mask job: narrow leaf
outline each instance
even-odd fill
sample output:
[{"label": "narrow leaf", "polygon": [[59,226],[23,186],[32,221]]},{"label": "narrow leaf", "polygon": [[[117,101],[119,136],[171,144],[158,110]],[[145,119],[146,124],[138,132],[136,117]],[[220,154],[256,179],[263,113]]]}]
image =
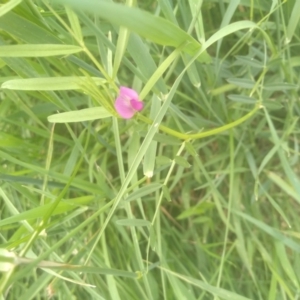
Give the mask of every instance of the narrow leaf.
[{"label": "narrow leaf", "polygon": [[116,223],[117,225],[126,226],[131,226],[138,227],[145,226],[149,226],[152,224],[148,221],[143,219],[120,219],[122,220],[117,220]]},{"label": "narrow leaf", "polygon": [[152,183],[150,184],[145,186],[141,188],[136,191],[135,191],[126,198],[125,201],[132,201],[143,197],[155,192],[155,191],[159,190],[162,186],[162,184],[158,183]]},{"label": "narrow leaf", "polygon": [[[90,1],[72,0],[56,0],[56,2],[69,5],[80,11],[86,11],[95,14],[108,21],[119,26],[123,26],[136,33],[158,44],[175,47],[176,48],[185,43],[183,50],[193,56],[200,50],[201,46],[195,39],[177,26],[167,20],[153,15],[137,8],[131,8],[124,5],[106,1],[88,0]],[[207,52],[203,52],[199,58],[203,62],[210,62],[211,59]]]},{"label": "narrow leaf", "polygon": [[65,7],[66,12],[70,23],[71,25],[72,30],[74,34],[77,38],[78,40],[82,41],[83,39],[81,28],[79,20],[77,16],[74,12],[74,11],[69,8],[70,7]]},{"label": "narrow leaf", "polygon": [[24,45],[18,45],[0,46],[0,57],[44,57],[62,55],[67,55],[84,51],[81,47],[70,45],[48,44],[26,44]]},{"label": "narrow leaf", "polygon": [[[45,204],[47,205],[40,206],[18,214],[7,218],[5,219],[0,220],[0,226],[8,225],[26,220],[28,221],[29,220],[39,218],[45,214],[49,209],[51,206],[51,204]],[[63,213],[65,213],[78,207],[78,206],[75,202],[74,204],[65,202],[60,202],[59,204],[53,213],[53,215],[57,215]]]},{"label": "narrow leaf", "polygon": [[273,83],[265,84],[264,87],[265,90],[271,91],[275,91],[292,90],[296,90],[300,87],[298,85],[294,84],[287,83],[281,82],[275,82]]},{"label": "narrow leaf", "polygon": [[20,3],[23,1],[21,0],[12,0],[8,2],[2,5],[1,4],[0,11],[0,17],[2,16],[11,10]]},{"label": "narrow leaf", "polygon": [[288,195],[289,195],[295,199],[299,204],[300,202],[300,194],[296,193],[298,192],[294,190],[292,186],[289,185],[289,184],[276,174],[272,172],[268,172],[267,174],[270,179],[279,187]]},{"label": "narrow leaf", "polygon": [[[152,177],[154,173],[155,163],[157,148],[157,141],[153,140],[150,145],[145,154],[143,164],[143,169],[144,175],[150,178]],[[159,110],[161,106],[161,102],[155,94],[152,98],[151,104],[150,119],[154,119]]]},{"label": "narrow leaf", "polygon": [[249,104],[255,104],[256,100],[256,99],[253,98],[248,96],[235,94],[231,94],[227,96],[231,101],[242,103]]},{"label": "narrow leaf", "polygon": [[96,77],[87,78],[85,77],[44,77],[42,78],[37,78],[19,79],[11,80],[7,81],[2,84],[1,88],[7,89],[18,90],[33,90],[31,91],[40,90],[45,90],[43,91],[49,90],[53,91],[58,90],[71,90],[82,89],[82,87],[89,83],[90,79],[97,85],[102,85],[106,82],[104,79]]},{"label": "narrow leaf", "polygon": [[48,121],[52,123],[65,123],[80,122],[93,120],[105,118],[110,117],[113,115],[107,111],[104,107],[94,107],[92,108],[82,109],[82,110],[66,112],[52,115],[48,117]]},{"label": "narrow leaf", "polygon": [[194,147],[193,146],[190,142],[185,142],[185,147],[186,149],[189,153],[191,155],[194,157],[198,156],[198,154]]},{"label": "narrow leaf", "polygon": [[243,78],[230,78],[226,80],[229,82],[227,83],[233,84],[239,87],[248,89],[252,89],[255,83],[255,82],[249,79]]},{"label": "narrow leaf", "polygon": [[168,202],[171,202],[171,197],[169,189],[166,185],[163,185],[162,188],[164,197],[166,198]]},{"label": "narrow leaf", "polygon": [[156,159],[156,164],[159,165],[168,165],[172,163],[172,161],[169,157],[163,156],[157,156]]},{"label": "narrow leaf", "polygon": [[264,66],[262,62],[258,61],[258,60],[251,57],[245,56],[236,56],[236,59],[240,62],[245,65],[247,65],[251,67],[258,68],[262,68]]},{"label": "narrow leaf", "polygon": [[282,233],[277,229],[270,226],[259,220],[258,220],[247,214],[234,210],[233,212],[237,215],[239,215],[242,219],[251,223],[262,230],[263,231],[271,236],[275,239],[286,245],[286,246],[300,254],[300,244],[296,242]]},{"label": "narrow leaf", "polygon": [[287,27],[287,38],[286,42],[289,43],[294,35],[298,24],[299,24],[300,18],[299,9],[300,11],[300,1],[298,0],[293,2],[295,3],[293,8],[291,8],[291,15],[289,19],[289,23]]},{"label": "narrow leaf", "polygon": [[175,162],[179,165],[183,167],[187,168],[191,166],[186,159],[180,156],[176,156],[174,159]]}]

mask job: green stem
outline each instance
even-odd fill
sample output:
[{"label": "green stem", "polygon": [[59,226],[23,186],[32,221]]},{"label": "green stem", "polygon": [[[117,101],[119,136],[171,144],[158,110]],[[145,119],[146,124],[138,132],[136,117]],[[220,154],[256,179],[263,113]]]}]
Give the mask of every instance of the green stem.
[{"label": "green stem", "polygon": [[[253,110],[252,110],[247,114],[235,121],[220,127],[202,132],[191,134],[182,133],[162,125],[158,126],[161,131],[166,133],[177,138],[185,140],[192,140],[199,139],[213,135],[215,135],[235,127],[244,122],[256,113],[262,106],[259,102],[254,108]],[[150,119],[138,113],[137,118],[140,120],[150,125],[154,122]]]}]

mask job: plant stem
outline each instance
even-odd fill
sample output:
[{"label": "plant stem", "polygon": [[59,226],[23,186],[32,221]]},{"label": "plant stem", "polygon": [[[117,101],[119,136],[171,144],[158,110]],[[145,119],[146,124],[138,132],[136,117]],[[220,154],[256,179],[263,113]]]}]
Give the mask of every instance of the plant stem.
[{"label": "plant stem", "polygon": [[[182,133],[162,125],[158,126],[161,131],[178,138],[184,140],[194,140],[199,139],[220,133],[228,130],[229,129],[233,128],[246,121],[247,120],[257,112],[263,106],[259,103],[257,103],[253,110],[252,110],[247,114],[237,120],[217,128],[205,131],[192,134]],[[154,122],[150,119],[138,113],[137,118],[140,120],[150,125]]]}]

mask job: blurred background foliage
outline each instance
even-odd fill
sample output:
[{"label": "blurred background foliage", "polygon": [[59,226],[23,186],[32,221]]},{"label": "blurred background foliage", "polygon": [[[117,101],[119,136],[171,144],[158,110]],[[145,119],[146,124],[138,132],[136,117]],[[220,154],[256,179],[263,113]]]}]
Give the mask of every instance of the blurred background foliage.
[{"label": "blurred background foliage", "polygon": [[[2,86],[0,108],[0,217],[1,269],[0,291],[3,299],[199,299],[259,299],[263,300],[299,299],[299,213],[300,193],[299,170],[299,17],[300,1],[251,1],[169,0],[147,1],[69,1],[9,0],[0,6],[0,78]],[[67,123],[52,125],[46,118],[53,114],[97,107],[112,109],[120,85],[134,88],[144,96],[145,109],[140,113],[153,121],[159,115],[161,124],[182,133],[194,133],[218,128],[242,118],[258,104],[261,108],[251,118],[227,131],[199,139],[184,140],[155,129],[138,116],[128,121],[112,116],[89,121]],[[197,59],[188,50],[194,39],[204,47],[214,34],[217,40]],[[253,21],[253,27],[240,27],[243,21]],[[184,36],[191,42],[181,46]],[[147,84],[151,86],[150,92],[142,91]],[[134,23],[128,32],[123,26]],[[60,55],[53,45],[60,45]],[[158,70],[164,66],[166,70],[160,74]],[[86,81],[75,81],[82,76]],[[169,34],[172,44],[166,42]],[[33,45],[29,50],[23,45]],[[104,14],[104,8],[111,13]]]}]

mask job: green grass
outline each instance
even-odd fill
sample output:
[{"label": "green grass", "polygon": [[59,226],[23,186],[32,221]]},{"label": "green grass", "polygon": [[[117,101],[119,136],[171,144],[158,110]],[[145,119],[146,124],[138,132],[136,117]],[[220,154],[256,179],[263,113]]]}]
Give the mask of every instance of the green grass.
[{"label": "green grass", "polygon": [[[300,253],[299,105],[300,45],[299,0],[277,1],[151,0],[147,1],[61,0],[9,0],[0,6],[0,160],[0,299],[117,299],[258,300],[300,299]],[[119,118],[113,106],[120,85],[136,88],[146,107],[130,121]]]}]

